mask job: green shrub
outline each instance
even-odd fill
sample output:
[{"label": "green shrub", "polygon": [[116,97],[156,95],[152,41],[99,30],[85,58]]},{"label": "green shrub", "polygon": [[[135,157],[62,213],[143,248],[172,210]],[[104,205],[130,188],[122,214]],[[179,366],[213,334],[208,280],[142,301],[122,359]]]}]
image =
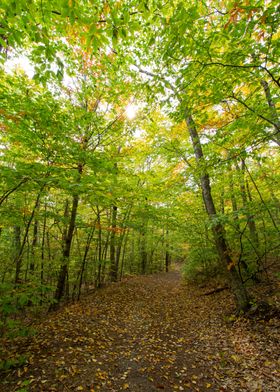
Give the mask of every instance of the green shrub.
[{"label": "green shrub", "polygon": [[27,308],[50,303],[52,300],[48,295],[51,289],[50,287],[37,285],[34,283],[30,282],[15,286],[9,283],[4,283],[0,284],[0,337],[6,335],[10,337],[21,336],[26,336],[33,332],[33,330],[23,325],[20,320],[20,316],[22,316]]},{"label": "green shrub", "polygon": [[219,265],[219,259],[216,252],[215,248],[211,247],[201,247],[192,247],[189,249],[188,256],[186,260],[182,270],[183,276],[186,280],[191,281],[199,282],[212,277],[217,276],[220,270]]}]

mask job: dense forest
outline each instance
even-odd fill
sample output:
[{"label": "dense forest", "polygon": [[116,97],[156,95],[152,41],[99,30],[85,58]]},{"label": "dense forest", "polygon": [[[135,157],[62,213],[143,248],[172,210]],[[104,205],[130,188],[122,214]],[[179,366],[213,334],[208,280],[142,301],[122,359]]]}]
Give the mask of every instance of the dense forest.
[{"label": "dense forest", "polygon": [[230,288],[237,314],[247,312],[255,303],[250,291],[271,271],[276,276],[279,262],[280,200],[280,118],[279,114],[280,8],[277,0],[212,1],[148,0],[31,0],[2,0],[0,6],[0,154],[1,166],[0,189],[0,317],[0,336],[19,328],[15,315],[24,309],[43,308],[53,312],[62,303],[79,300],[84,294],[127,276],[167,272],[179,263],[186,281],[198,284],[216,279],[222,287]]},{"label": "dense forest", "polygon": [[184,260],[187,278],[224,273],[228,276],[238,307],[245,310],[250,304],[244,283],[252,279],[256,281],[268,264],[276,260],[279,250],[279,148],[280,142],[277,106],[279,51],[279,11],[276,2],[244,3],[217,2],[190,4],[182,2],[118,2],[114,6],[108,2],[89,3],[72,1],[32,3],[6,1],[1,6],[1,58],[1,289],[8,304],[11,290],[21,305],[50,300],[49,290],[54,292],[52,308],[64,297],[79,298],[83,288],[98,287],[104,282],[118,280],[126,273],[148,273],[167,269],[171,261]]}]

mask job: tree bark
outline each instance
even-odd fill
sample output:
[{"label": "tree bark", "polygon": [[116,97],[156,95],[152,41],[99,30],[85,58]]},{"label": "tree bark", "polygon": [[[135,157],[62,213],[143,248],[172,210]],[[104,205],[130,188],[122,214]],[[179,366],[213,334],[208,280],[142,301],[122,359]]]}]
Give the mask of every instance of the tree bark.
[{"label": "tree bark", "polygon": [[[33,232],[33,237],[31,247],[31,259],[30,268],[30,272],[33,273],[35,269],[35,268],[36,248],[38,243],[38,235],[39,223],[37,218],[34,223]],[[39,206],[38,207],[39,209]]]},{"label": "tree bark", "polygon": [[239,216],[238,211],[238,207],[234,189],[234,185],[231,170],[230,172],[230,177],[229,181],[230,189],[230,193],[232,209],[234,216],[234,223],[237,231],[240,232]]},{"label": "tree bark", "polygon": [[85,248],[82,262],[79,279],[78,291],[77,300],[79,301],[81,293],[82,284],[83,282],[83,278],[86,267],[87,256],[90,249],[91,242],[95,231],[95,222],[88,236]]},{"label": "tree bark", "polygon": [[246,311],[250,306],[248,294],[241,280],[236,267],[230,255],[230,250],[225,239],[225,231],[223,226],[217,218],[216,210],[211,192],[210,178],[208,174],[201,144],[194,120],[188,108],[186,108],[185,119],[192,143],[200,176],[200,181],[205,209],[212,222],[212,229],[215,241],[217,251],[219,255],[221,262],[228,274],[227,273],[229,279],[231,288],[234,295],[237,308],[238,311]]},{"label": "tree bark", "polygon": [[[258,246],[258,235],[254,217],[248,210],[249,206],[248,205],[248,196],[251,202],[250,198],[251,196],[249,192],[247,197],[246,187],[245,176],[245,161],[246,160],[242,159],[241,164],[241,169],[240,190],[244,209],[246,214],[249,230],[252,243],[254,246],[256,250]],[[238,165],[238,163],[236,167],[239,171],[240,169]]]},{"label": "tree bark", "polygon": [[148,257],[146,247],[146,234],[144,230],[142,230],[140,234],[140,248],[141,266],[141,273],[144,274],[146,273]]},{"label": "tree bark", "polygon": [[165,260],[165,272],[169,272],[169,268],[171,261],[171,259],[169,249],[169,232],[167,229],[166,234],[166,243]]},{"label": "tree bark", "polygon": [[100,288],[101,284],[101,276],[102,258],[102,234],[101,227],[100,212],[98,206],[97,209],[97,222],[98,234],[97,253],[98,253],[97,260],[97,267],[96,286],[98,288]]},{"label": "tree bark", "polygon": [[126,253],[126,248],[128,240],[128,232],[129,231],[125,232],[124,237],[124,242],[122,256],[121,260],[120,273],[120,280],[122,279],[124,268],[124,261]]},{"label": "tree bark", "polygon": [[[121,223],[120,224],[121,229],[122,229],[121,233],[118,238],[117,244],[116,255],[116,264],[118,271],[119,269],[119,268],[121,256],[124,240],[125,239],[127,230],[126,229],[126,223],[129,218],[131,212],[132,206],[133,205],[129,205],[127,210]],[[121,279],[121,277],[122,271],[120,271],[119,277],[117,278]],[[121,268],[122,270],[122,265]]]},{"label": "tree bark", "polygon": [[118,278],[118,265],[116,255],[115,241],[116,239],[116,229],[117,215],[118,207],[114,205],[112,208],[111,228],[110,245],[110,278],[112,282],[116,282]]},{"label": "tree bark", "polygon": [[14,261],[16,266],[15,277],[15,284],[19,284],[20,282],[20,277],[22,261],[23,254],[25,245],[27,241],[29,230],[34,217],[36,211],[39,205],[41,194],[43,190],[44,186],[43,184],[38,194],[31,214],[26,227],[24,236],[18,253],[16,256]]},{"label": "tree bark", "polygon": [[54,300],[55,302],[51,304],[49,310],[51,311],[57,309],[59,303],[64,294],[65,282],[67,277],[68,271],[68,267],[70,255],[72,241],[74,232],[76,219],[79,200],[79,197],[76,193],[72,198],[71,214],[70,219],[69,225],[65,239],[63,247],[63,251],[61,264],[58,278],[56,290],[54,296]]}]

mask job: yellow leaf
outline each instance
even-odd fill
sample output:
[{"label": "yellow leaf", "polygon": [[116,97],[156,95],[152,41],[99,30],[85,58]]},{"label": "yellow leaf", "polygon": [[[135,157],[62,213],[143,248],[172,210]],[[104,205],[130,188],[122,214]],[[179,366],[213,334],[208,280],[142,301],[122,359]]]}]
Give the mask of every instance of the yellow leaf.
[{"label": "yellow leaf", "polygon": [[236,355],[231,355],[231,358],[236,362],[240,362],[240,358]]},{"label": "yellow leaf", "polygon": [[77,389],[79,391],[83,391],[85,389],[81,386],[78,386]]},{"label": "yellow leaf", "polygon": [[206,388],[209,388],[213,385],[211,383],[207,383],[206,386]]},{"label": "yellow leaf", "polygon": [[123,386],[124,391],[125,390],[129,389],[129,384],[127,383],[126,382]]}]

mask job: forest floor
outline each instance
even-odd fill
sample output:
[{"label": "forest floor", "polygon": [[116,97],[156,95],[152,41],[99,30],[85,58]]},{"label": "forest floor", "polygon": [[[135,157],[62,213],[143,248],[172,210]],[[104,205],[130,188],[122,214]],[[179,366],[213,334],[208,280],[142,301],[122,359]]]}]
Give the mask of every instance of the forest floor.
[{"label": "forest floor", "polygon": [[[27,358],[27,362],[21,367],[0,373],[0,391],[6,392],[19,391],[121,391],[125,390],[133,392],[174,391],[279,391],[280,380],[279,369],[279,320],[276,316],[269,319],[243,318],[234,319],[229,316],[234,310],[230,292],[226,290],[208,295],[204,295],[209,288],[200,288],[182,283],[178,272],[129,278],[119,283],[112,284],[90,295],[85,296],[80,302],[66,306],[55,313],[49,315],[37,325],[37,333],[34,337],[16,339],[12,343],[2,339],[2,351],[8,357],[21,354]],[[261,290],[265,291],[269,289],[264,284]]]}]

